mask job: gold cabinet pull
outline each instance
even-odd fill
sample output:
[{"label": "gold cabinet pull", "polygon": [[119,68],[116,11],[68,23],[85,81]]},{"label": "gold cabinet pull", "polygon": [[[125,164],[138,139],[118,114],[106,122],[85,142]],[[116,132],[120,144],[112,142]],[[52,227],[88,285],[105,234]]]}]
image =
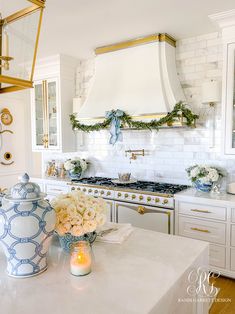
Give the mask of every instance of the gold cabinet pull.
[{"label": "gold cabinet pull", "polygon": [[205,233],[210,233],[210,231],[206,229],[202,229],[194,227],[192,227],[191,230]]},{"label": "gold cabinet pull", "polygon": [[137,211],[138,213],[142,215],[145,214],[145,208],[142,206],[138,206]]},{"label": "gold cabinet pull", "polygon": [[190,210],[194,212],[205,213],[212,213],[210,211],[206,210],[192,209]]}]

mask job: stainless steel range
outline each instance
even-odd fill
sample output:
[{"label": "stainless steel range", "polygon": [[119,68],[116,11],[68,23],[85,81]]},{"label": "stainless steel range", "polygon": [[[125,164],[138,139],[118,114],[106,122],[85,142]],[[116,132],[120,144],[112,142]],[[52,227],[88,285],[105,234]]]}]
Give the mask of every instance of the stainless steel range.
[{"label": "stainless steel range", "polygon": [[134,226],[161,232],[174,234],[174,194],[189,187],[185,185],[178,185],[146,181],[139,181],[129,184],[117,184],[113,183],[111,178],[97,177],[90,177],[71,182],[71,190],[81,190],[87,194],[106,199],[109,206],[109,210],[108,217],[110,221],[122,223],[130,223]]}]

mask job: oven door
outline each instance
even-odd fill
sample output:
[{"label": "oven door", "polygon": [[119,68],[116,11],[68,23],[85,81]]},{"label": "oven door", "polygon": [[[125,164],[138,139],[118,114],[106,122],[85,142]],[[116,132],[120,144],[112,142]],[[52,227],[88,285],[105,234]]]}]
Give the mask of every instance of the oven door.
[{"label": "oven door", "polygon": [[174,234],[174,210],[156,207],[147,206],[129,203],[123,202],[115,202],[115,212],[116,222],[121,223],[131,223],[135,227],[146,229],[169,234]]}]

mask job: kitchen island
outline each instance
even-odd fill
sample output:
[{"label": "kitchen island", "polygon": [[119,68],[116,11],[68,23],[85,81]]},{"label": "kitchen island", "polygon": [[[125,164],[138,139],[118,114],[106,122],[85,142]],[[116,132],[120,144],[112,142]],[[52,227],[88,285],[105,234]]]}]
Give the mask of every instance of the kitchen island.
[{"label": "kitchen island", "polygon": [[190,272],[200,266],[208,267],[208,243],[200,241],[141,229],[136,229],[123,244],[116,244],[97,242],[93,244],[94,263],[92,271],[89,275],[82,277],[77,277],[70,274],[69,269],[69,255],[64,253],[55,238],[49,254],[49,266],[47,271],[35,277],[20,279],[11,278],[6,273],[6,264],[5,257],[0,250],[0,305],[1,313],[8,314],[52,314],[71,314],[75,313],[90,314],[141,314],[154,313],[158,314],[179,313],[198,313],[203,314],[208,312],[208,303],[184,302],[184,299],[189,298],[187,291],[189,285],[188,276]]}]

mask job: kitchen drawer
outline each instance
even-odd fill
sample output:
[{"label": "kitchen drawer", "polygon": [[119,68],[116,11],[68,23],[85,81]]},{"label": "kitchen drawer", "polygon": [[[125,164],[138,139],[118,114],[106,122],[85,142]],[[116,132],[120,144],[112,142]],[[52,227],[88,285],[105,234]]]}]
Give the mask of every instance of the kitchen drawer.
[{"label": "kitchen drawer", "polygon": [[231,246],[234,246],[235,248],[235,225],[231,225]]},{"label": "kitchen drawer", "polygon": [[179,202],[179,213],[181,214],[211,219],[222,220],[226,220],[226,208],[224,207],[220,207],[203,204],[192,203],[188,202]]},{"label": "kitchen drawer", "polygon": [[209,221],[204,220],[200,219],[189,218],[184,216],[179,216],[179,235],[210,242],[224,245],[225,244],[226,232],[226,225],[222,223]]},{"label": "kitchen drawer", "polygon": [[46,192],[47,194],[56,195],[63,193],[67,193],[69,192],[69,188],[68,186],[56,185],[51,184],[47,184],[46,187]]},{"label": "kitchen drawer", "polygon": [[235,223],[235,210],[233,207],[231,210],[231,221]]},{"label": "kitchen drawer", "polygon": [[225,268],[226,264],[226,248],[224,247],[219,246],[212,244],[210,244],[209,251],[209,263],[212,267],[213,266],[221,268]]},{"label": "kitchen drawer", "polygon": [[235,249],[231,249],[231,254],[230,259],[231,265],[230,266],[231,270],[235,271]]}]

